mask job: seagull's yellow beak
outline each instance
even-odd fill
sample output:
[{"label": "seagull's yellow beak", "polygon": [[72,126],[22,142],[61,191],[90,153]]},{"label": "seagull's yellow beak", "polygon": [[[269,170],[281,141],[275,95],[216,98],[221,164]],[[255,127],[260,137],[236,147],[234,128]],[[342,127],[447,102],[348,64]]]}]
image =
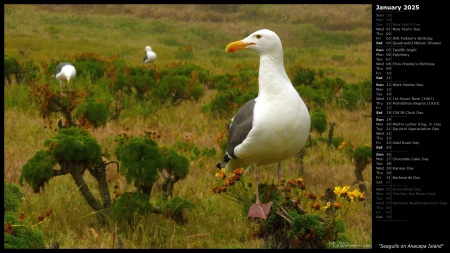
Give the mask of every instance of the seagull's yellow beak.
[{"label": "seagull's yellow beak", "polygon": [[247,46],[252,45],[255,43],[251,43],[245,42],[242,40],[238,41],[232,42],[228,44],[225,50],[225,52],[236,52],[234,51],[245,49]]}]

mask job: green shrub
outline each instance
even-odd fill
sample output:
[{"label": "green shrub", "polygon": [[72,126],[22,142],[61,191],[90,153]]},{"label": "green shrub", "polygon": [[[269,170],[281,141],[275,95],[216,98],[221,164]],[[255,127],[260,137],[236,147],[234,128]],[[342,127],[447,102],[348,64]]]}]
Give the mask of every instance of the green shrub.
[{"label": "green shrub", "polygon": [[345,109],[351,111],[356,110],[358,107],[358,103],[360,100],[360,93],[361,95],[360,85],[354,84],[348,84],[343,86],[343,91],[342,96],[338,99],[337,100],[337,104],[339,108]]},{"label": "green shrub", "polygon": [[330,143],[334,146],[332,147],[338,148],[341,143],[342,143],[344,139],[341,137],[334,137],[336,138],[332,138],[332,143]]},{"label": "green shrub", "polygon": [[360,83],[361,87],[362,98],[363,98],[365,102],[370,103],[372,102],[372,82],[368,80],[367,80]]},{"label": "green shrub", "polygon": [[204,95],[205,91],[202,85],[198,84],[196,84],[192,90],[190,94],[192,98],[196,101],[197,101]]},{"label": "green shrub", "polygon": [[312,110],[310,114],[311,120],[311,130],[314,131],[316,131],[320,136],[327,129],[327,125],[328,125],[326,113],[320,108],[315,108],[317,109]]},{"label": "green shrub", "polygon": [[177,181],[185,178],[189,172],[189,161],[184,155],[180,154],[178,154],[175,150],[171,149],[166,149],[165,152],[165,156],[166,164],[165,168],[167,172],[171,175],[175,175],[174,176],[176,180]]},{"label": "green shrub", "polygon": [[26,217],[22,214],[18,215],[18,208],[23,199],[23,194],[17,185],[5,181],[4,184],[4,249],[45,249],[45,243],[43,235],[38,226],[29,226],[30,219]]},{"label": "green shrub", "polygon": [[156,182],[159,177],[158,171],[162,170],[166,166],[165,161],[161,151],[155,141],[149,138],[137,137],[125,138],[127,137],[119,137],[119,146],[116,147],[115,154],[118,159],[121,163],[120,172],[125,175],[128,183],[135,182],[135,185],[150,187]]},{"label": "green shrub", "polygon": [[126,72],[122,71],[116,71],[115,73],[115,77],[113,82],[111,82],[112,84],[110,90],[113,92],[121,91],[128,94],[131,94],[131,91],[128,80],[128,76],[127,76]]},{"label": "green shrub", "polygon": [[89,60],[73,62],[77,72],[77,77],[85,77],[89,76],[94,83],[101,79],[104,75],[102,63],[94,59],[89,59]]},{"label": "green shrub", "polygon": [[167,99],[171,99],[172,104],[176,104],[180,102],[184,99],[187,99],[191,96],[188,92],[188,83],[189,79],[185,76],[164,76],[159,83],[159,84],[154,87],[153,92],[153,96],[164,103]]},{"label": "green shrub", "polygon": [[19,187],[15,184],[4,181],[4,212],[16,212],[18,209],[20,203],[23,199],[24,196]]},{"label": "green shrub", "polygon": [[95,138],[90,135],[87,131],[76,127],[69,128],[61,128],[56,136],[50,138],[43,143],[59,164],[71,164],[86,168],[98,164],[102,161],[101,151],[101,147],[98,143]]},{"label": "green shrub", "polygon": [[[197,65],[187,63],[189,64],[182,64],[175,68],[169,69],[170,73],[175,76],[179,75],[187,77],[191,77],[193,74],[195,72],[199,82],[202,83],[206,83],[208,80],[208,75],[209,77],[208,71]],[[164,73],[164,70],[160,72]]]},{"label": "green shrub", "polygon": [[134,87],[136,90],[138,99],[139,98],[143,98],[147,94],[151,94],[152,90],[156,85],[156,76],[157,74],[155,70],[153,69],[148,70],[141,67],[132,67],[134,68],[130,68],[130,87]]},{"label": "green shrub", "polygon": [[169,94],[172,98],[173,103],[177,100],[185,98],[189,95],[187,93],[188,91],[188,78],[184,76],[174,76],[173,78],[169,78],[163,77],[163,78],[160,84],[163,83],[169,87]]},{"label": "green shrub", "polygon": [[176,196],[176,197],[170,199],[162,205],[162,210],[166,216],[167,217],[173,220],[179,225],[181,225],[187,222],[187,218],[183,214],[183,210],[188,209],[186,210],[191,210],[195,208],[194,204],[180,197]]},{"label": "green shrub", "polygon": [[128,226],[132,226],[136,225],[136,222],[139,221],[138,217],[144,217],[147,215],[152,213],[154,208],[149,201],[150,196],[148,194],[136,192],[125,192],[118,197],[111,205],[111,215],[115,220],[123,225]]},{"label": "green shrub", "polygon": [[5,213],[4,218],[5,229],[4,232],[4,249],[45,249],[45,243],[42,231],[37,227],[28,225],[25,220],[20,221],[16,218],[16,214],[10,213]]},{"label": "green shrub", "polygon": [[310,86],[302,85],[295,87],[298,93],[299,93],[306,104],[311,107],[321,107],[325,105],[325,99],[326,95],[325,90],[319,89],[314,89]]},{"label": "green shrub", "polygon": [[53,175],[53,168],[57,162],[55,158],[52,153],[48,151],[40,150],[22,166],[21,173],[19,180],[20,184],[23,185],[23,179],[30,185],[34,192],[38,192],[44,188],[45,183],[51,179]]},{"label": "green shrub", "polygon": [[224,90],[222,91],[217,93],[214,98],[209,105],[208,108],[210,112],[219,114],[228,115],[231,113],[229,112],[234,110],[233,105],[233,99],[235,95],[235,90]]},{"label": "green shrub", "polygon": [[175,197],[166,202],[164,206],[164,210],[172,212],[178,212],[184,209],[192,210],[192,209],[196,207],[190,202],[177,196],[178,197]]},{"label": "green shrub", "polygon": [[215,88],[219,91],[223,91],[229,88],[231,83],[230,81],[231,77],[223,75],[218,77],[214,84],[214,88]]},{"label": "green shrub", "polygon": [[7,55],[4,55],[4,74],[5,76],[11,74],[19,72],[20,68],[19,63],[13,58]]},{"label": "green shrub", "polygon": [[294,86],[298,86],[303,84],[307,86],[311,84],[314,80],[316,75],[315,71],[311,69],[302,67],[299,67],[294,71],[295,73],[292,79],[292,83]]},{"label": "green shrub", "polygon": [[22,68],[24,72],[23,81],[23,82],[27,83],[30,81],[37,79],[40,75],[40,68],[38,64],[31,60],[24,63]]},{"label": "green shrub", "polygon": [[352,157],[354,161],[356,166],[359,168],[363,168],[371,162],[372,156],[372,151],[371,147],[367,146],[360,146],[358,147],[357,147],[353,150]]},{"label": "green shrub", "polygon": [[105,126],[110,116],[106,103],[94,101],[96,100],[92,98],[88,98],[85,103],[81,104],[76,110],[75,116],[78,118],[85,119],[89,122],[90,125],[94,127],[94,129],[99,127],[101,126]]}]

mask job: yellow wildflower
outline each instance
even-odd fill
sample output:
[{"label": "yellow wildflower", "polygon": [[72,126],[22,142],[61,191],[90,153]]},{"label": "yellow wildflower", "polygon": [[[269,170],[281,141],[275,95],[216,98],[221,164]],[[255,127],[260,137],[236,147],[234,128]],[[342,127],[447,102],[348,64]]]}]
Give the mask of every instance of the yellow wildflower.
[{"label": "yellow wildflower", "polygon": [[352,203],[354,201],[354,197],[356,197],[351,193],[348,194],[348,198]]},{"label": "yellow wildflower", "polygon": [[364,192],[360,194],[359,199],[361,201],[365,199]]},{"label": "yellow wildflower", "polygon": [[337,186],[335,187],[333,193],[334,191],[335,195],[340,196],[346,194],[350,187],[351,186],[345,186],[341,188],[342,187]]},{"label": "yellow wildflower", "polygon": [[355,189],[351,192],[348,192],[348,195],[351,201],[354,201],[355,198],[359,198],[360,197],[362,193],[357,189]]},{"label": "yellow wildflower", "polygon": [[215,176],[221,179],[224,179],[226,177],[225,168],[222,168],[220,172],[216,173]]},{"label": "yellow wildflower", "polygon": [[343,148],[345,148],[343,147],[347,144],[345,143],[347,142],[343,141],[339,144],[338,149],[339,150],[341,150]]},{"label": "yellow wildflower", "polygon": [[359,198],[361,196],[361,192],[357,189],[355,189],[351,192],[349,192],[350,197],[353,202],[354,198]]},{"label": "yellow wildflower", "polygon": [[331,204],[330,202],[327,202],[327,204],[321,208],[324,210],[326,210],[330,208]]}]

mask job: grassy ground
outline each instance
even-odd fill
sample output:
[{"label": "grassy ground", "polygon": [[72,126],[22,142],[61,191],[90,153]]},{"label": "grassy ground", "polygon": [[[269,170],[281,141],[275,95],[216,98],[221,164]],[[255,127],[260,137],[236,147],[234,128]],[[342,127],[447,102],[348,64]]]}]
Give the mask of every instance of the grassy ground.
[{"label": "grassy ground", "polygon": [[[339,77],[349,82],[356,82],[369,78],[371,74],[371,18],[369,5],[138,5],[5,5],[5,54],[20,57],[19,50],[25,51],[27,57],[38,62],[67,57],[80,52],[89,52],[104,55],[115,55],[123,59],[129,65],[141,64],[146,44],[151,46],[158,56],[157,65],[162,66],[177,61],[188,61],[214,72],[230,72],[229,66],[245,63],[257,64],[258,60],[252,52],[246,52],[236,56],[223,54],[226,46],[229,42],[244,38],[256,30],[266,28],[277,32],[284,43],[286,66],[300,64],[313,69],[324,68],[326,76]],[[182,53],[192,49],[193,57],[186,59]],[[333,61],[333,56],[346,56],[340,61]]]},{"label": "grassy ground", "polygon": [[[283,42],[286,67],[299,64],[306,67],[324,70],[326,76],[343,78],[347,83],[371,79],[371,21],[370,6],[364,5],[129,5],[5,5],[5,53],[24,61],[31,59],[37,62],[47,62],[51,59],[62,59],[76,53],[93,52],[102,55],[116,55],[124,59],[128,65],[141,65],[145,45],[151,45],[158,55],[156,65],[160,67],[178,61],[192,62],[214,73],[232,72],[237,64],[258,64],[257,56],[251,52],[243,52],[237,56],[225,55],[224,50],[227,43],[241,39],[257,29],[268,28],[277,31]],[[53,178],[43,194],[34,194],[28,186],[21,187],[25,194],[26,203],[21,208],[25,214],[34,217],[51,212],[51,216],[39,225],[47,243],[58,241],[62,248],[118,248],[117,233],[128,248],[262,248],[263,242],[254,239],[239,206],[212,193],[211,188],[217,170],[214,166],[223,156],[217,140],[224,132],[228,119],[201,113],[201,106],[212,99],[216,91],[209,89],[199,102],[187,101],[176,107],[166,106],[156,109],[148,108],[152,113],[137,115],[127,108],[118,122],[112,121],[103,128],[91,131],[102,147],[112,153],[115,147],[114,136],[123,132],[138,136],[145,130],[152,130],[160,135],[158,143],[171,146],[179,140],[201,147],[215,148],[218,152],[215,156],[191,160],[189,177],[175,185],[174,194],[192,202],[197,207],[188,213],[188,223],[181,226],[158,215],[135,217],[138,225],[126,228],[100,227],[70,176]],[[4,124],[4,176],[6,181],[18,183],[21,167],[43,146],[43,142],[53,134],[39,116],[36,106],[27,100],[28,87],[14,84],[5,87]],[[318,144],[307,151],[304,162],[305,170],[303,177],[311,191],[322,194],[327,187],[351,185],[355,179],[353,162],[340,151]],[[356,146],[371,144],[371,118],[361,116],[371,112],[371,106],[350,112],[328,104],[325,109],[329,120],[336,122],[335,135]],[[372,245],[372,206],[369,202],[349,205],[343,216],[347,229],[346,234],[353,245]],[[111,186],[116,185],[121,193],[128,189],[125,179],[112,168],[107,172]],[[283,165],[285,178],[298,178],[298,165],[294,158]],[[263,168],[262,181],[275,179],[275,165],[268,165]],[[368,184],[367,198],[371,197],[371,165],[362,173]],[[148,104],[136,101],[134,107],[144,111]],[[192,50],[192,56],[187,58],[183,53]],[[94,181],[86,177],[88,184],[94,185]],[[55,126],[58,117],[53,118]],[[56,80],[54,88],[59,88]],[[26,51],[23,56],[19,50]]]}]

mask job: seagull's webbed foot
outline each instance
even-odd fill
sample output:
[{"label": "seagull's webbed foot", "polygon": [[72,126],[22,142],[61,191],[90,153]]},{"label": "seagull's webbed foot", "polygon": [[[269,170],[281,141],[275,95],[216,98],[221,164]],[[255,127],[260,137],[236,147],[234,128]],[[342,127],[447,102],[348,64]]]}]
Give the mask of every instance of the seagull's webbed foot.
[{"label": "seagull's webbed foot", "polygon": [[66,97],[67,95],[65,93],[61,93],[61,97]]},{"label": "seagull's webbed foot", "polygon": [[250,208],[248,215],[248,217],[257,218],[267,219],[269,213],[272,205],[273,205],[273,202],[270,202],[266,204],[253,204]]}]

